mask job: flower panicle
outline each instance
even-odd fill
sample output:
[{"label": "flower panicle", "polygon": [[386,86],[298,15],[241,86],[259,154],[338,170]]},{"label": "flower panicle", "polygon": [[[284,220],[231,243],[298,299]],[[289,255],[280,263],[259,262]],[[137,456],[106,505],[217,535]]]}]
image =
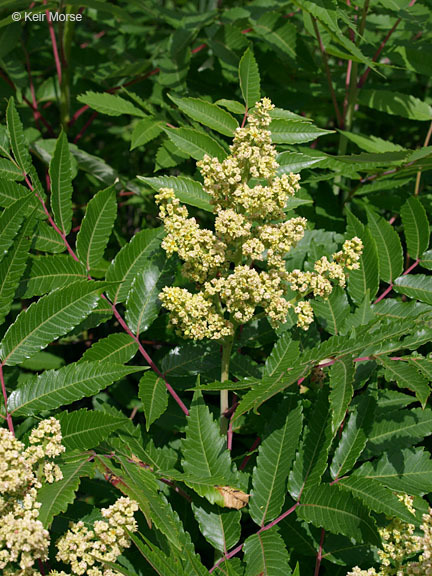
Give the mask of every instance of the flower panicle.
[{"label": "flower panicle", "polygon": [[[278,174],[277,151],[271,140],[271,112],[274,107],[269,98],[263,98],[249,115],[247,125],[236,130],[229,154],[223,161],[206,155],[196,164],[202,173],[204,189],[210,196],[215,216],[214,231],[201,228],[196,219],[190,216],[186,207],[182,205],[171,188],[161,188],[155,197],[166,232],[162,245],[168,256],[176,253],[183,262],[182,273],[185,278],[195,283],[197,290],[195,294],[185,288],[165,287],[159,295],[162,304],[170,313],[171,324],[181,336],[195,340],[208,339],[219,340],[233,335],[238,325],[246,323],[254,317],[257,308],[261,308],[274,328],[285,322],[290,308],[297,316],[297,325],[306,330],[313,321],[313,309],[307,297],[320,296],[326,298],[332,293],[334,283],[345,287],[346,271],[358,269],[363,246],[359,237],[345,241],[341,251],[334,254],[331,261],[324,257],[317,261],[312,272],[294,270],[288,274],[284,257],[303,239],[308,221],[302,217],[285,218],[288,201],[300,188],[298,174]],[[294,293],[294,298],[288,299],[288,293]]]}]

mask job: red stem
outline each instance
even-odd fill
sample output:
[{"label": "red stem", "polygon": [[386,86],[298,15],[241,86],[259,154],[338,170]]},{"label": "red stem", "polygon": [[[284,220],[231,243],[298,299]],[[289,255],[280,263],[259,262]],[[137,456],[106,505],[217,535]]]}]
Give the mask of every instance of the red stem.
[{"label": "red stem", "polygon": [[8,411],[8,399],[7,392],[4,379],[3,368],[3,363],[1,363],[0,366],[0,378],[2,393],[3,395],[5,408],[6,418],[8,425],[9,430],[14,436],[14,429],[11,415]]},{"label": "red stem", "polygon": [[90,117],[86,122],[80,131],[75,138],[74,141],[75,144],[80,140],[86,131],[93,122],[98,115],[98,112],[93,112],[93,113]]},{"label": "red stem", "polygon": [[338,126],[341,127],[343,126],[343,120],[342,116],[340,112],[332,82],[331,73],[328,62],[327,55],[325,48],[320,35],[319,30],[317,23],[316,18],[313,18],[312,22],[322,56],[323,61],[326,75],[336,116]]},{"label": "red stem", "polygon": [[[387,43],[389,39],[401,22],[401,18],[400,17],[386,35],[372,59],[373,62],[376,62]],[[372,68],[368,67],[359,80],[358,84],[358,88],[362,87],[366,81]],[[416,0],[411,0],[408,7],[412,7],[415,4]]]},{"label": "red stem", "polygon": [[160,377],[164,380],[166,387],[171,395],[180,407],[186,416],[188,416],[189,412],[187,408],[170,384],[168,382],[164,374],[162,374],[149,355],[142,345],[138,337],[134,335],[122,317],[119,313],[114,303],[111,303],[109,299],[104,295],[101,296],[107,301],[111,308],[115,316],[119,323],[128,335],[130,335],[138,345],[140,352],[154,372]]},{"label": "red stem", "polygon": [[260,437],[257,437],[250,448],[248,453],[243,460],[239,468],[240,470],[244,470],[251,456],[254,451],[258,446],[259,445],[261,440]]},{"label": "red stem", "polygon": [[[116,318],[126,333],[132,337],[138,345],[141,354],[155,373],[159,376],[162,377],[169,392],[185,414],[185,415],[189,415],[188,409],[168,382],[163,374],[162,374],[154,363],[149,355],[142,345],[138,337],[135,336],[117,310],[115,304],[111,303],[109,299],[102,293],[102,298],[108,302]],[[50,214],[43,199],[35,192],[35,195],[41,203],[44,211],[48,218],[49,223],[62,239],[69,253],[74,259],[75,261],[79,262],[78,258],[66,239],[66,237],[57,226]],[[30,189],[34,192],[34,189],[27,175],[25,175],[25,179]]]},{"label": "red stem", "polygon": [[[390,283],[390,284],[384,291],[374,302],[374,304],[376,304],[386,297],[388,294],[393,288],[393,282]],[[404,271],[402,275],[406,275],[410,273],[413,269],[417,267],[420,262],[418,258],[413,264]]]},{"label": "red stem", "polygon": [[[54,27],[51,18],[51,14],[49,10],[45,11],[48,23],[50,36],[51,38],[53,52],[57,73],[59,85],[61,85],[62,79],[62,75],[61,64],[57,44]],[[44,0],[43,3],[45,5],[47,4],[47,0]]]},{"label": "red stem", "polygon": [[[281,521],[295,511],[298,506],[300,506],[300,502],[296,502],[290,509],[285,512],[272,522],[261,528],[255,533],[258,534],[270,529]],[[228,560],[233,557],[242,550],[244,544],[242,543],[219,559],[209,571],[211,573],[221,564],[226,560]]]},{"label": "red stem", "polygon": [[318,576],[319,574],[322,557],[323,546],[325,534],[325,530],[323,529],[322,528],[320,542],[318,551],[316,561],[314,576]]}]

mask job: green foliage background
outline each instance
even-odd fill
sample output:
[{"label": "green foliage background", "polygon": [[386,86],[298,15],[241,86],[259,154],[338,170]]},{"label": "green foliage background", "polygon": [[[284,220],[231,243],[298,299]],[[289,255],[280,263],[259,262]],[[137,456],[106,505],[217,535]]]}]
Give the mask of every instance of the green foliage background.
[{"label": "green foliage background", "polygon": [[[432,379],[432,253],[429,249],[432,169],[430,76],[432,71],[431,10],[428,1],[259,0],[243,2],[133,0],[121,3],[98,0],[34,3],[33,14],[52,10],[83,15],[81,23],[25,22],[29,2],[0,1],[0,87],[2,123],[0,130],[0,303],[1,370],[7,404],[0,414],[20,438],[43,417],[54,414],[60,419],[67,451],[61,461],[65,480],[41,490],[41,518],[55,541],[70,521],[85,518],[123,492],[136,499],[141,508],[140,533],[116,569],[125,574],[173,576],[214,574],[235,576],[344,575],[356,564],[366,568],[376,563],[377,529],[394,516],[418,526],[432,490],[430,383]],[[177,261],[167,261],[160,245],[163,234],[152,195],[160,186],[171,186],[203,226],[211,226],[211,208],[194,163],[206,153],[223,158],[235,129],[260,96],[269,96],[276,106],[271,127],[282,172],[301,172],[302,189],[291,208],[310,221],[305,237],[287,256],[287,269],[302,267],[336,251],[346,237],[360,236],[365,247],[360,270],[350,274],[347,290],[337,289],[328,300],[313,303],[317,321],[306,334],[294,327],[294,318],[275,332],[263,318],[244,326],[232,358],[229,383],[220,384],[220,346],[216,343],[192,343],[174,335],[156,297],[162,286],[182,283]],[[225,387],[231,392],[233,444],[229,453],[218,430],[218,391]],[[249,505],[240,511],[222,507],[217,486],[228,486],[250,493]],[[415,519],[394,495],[396,491],[411,494],[419,514]],[[22,11],[22,22],[11,23],[11,11]]]}]

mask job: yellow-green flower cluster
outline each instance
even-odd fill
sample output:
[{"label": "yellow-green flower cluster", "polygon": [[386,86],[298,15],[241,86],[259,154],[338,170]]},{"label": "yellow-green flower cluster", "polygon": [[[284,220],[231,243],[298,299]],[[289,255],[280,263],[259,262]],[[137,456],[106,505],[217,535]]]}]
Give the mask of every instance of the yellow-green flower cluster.
[{"label": "yellow-green flower cluster", "polygon": [[5,576],[32,576],[40,573],[34,567],[36,562],[47,558],[50,539],[49,534],[38,518],[41,504],[37,502],[38,490],[44,482],[52,483],[62,478],[61,469],[51,460],[63,452],[60,424],[54,417],[41,422],[30,434],[28,448],[5,429],[0,429],[0,571]]},{"label": "yellow-green flower cluster", "polygon": [[[71,575],[78,576],[84,575],[91,576],[116,576],[117,572],[103,567],[104,562],[116,562],[122,551],[130,546],[130,539],[128,533],[137,531],[137,524],[134,518],[134,514],[138,509],[137,503],[126,497],[121,497],[113,505],[101,511],[103,519],[94,522],[92,529],[88,528],[82,521],[73,524],[68,531],[57,543],[57,560],[71,566]],[[67,576],[65,572],[52,571],[50,576]]]},{"label": "yellow-green flower cluster", "polygon": [[[197,165],[203,177],[205,191],[210,195],[215,215],[214,231],[201,228],[195,218],[190,217],[187,208],[180,204],[172,189],[162,188],[156,196],[166,233],[162,246],[169,256],[176,252],[183,262],[183,275],[196,283],[197,293],[174,287],[165,287],[159,296],[163,305],[170,313],[171,323],[182,336],[197,340],[206,338],[218,340],[233,334],[237,326],[249,321],[260,307],[274,327],[285,321],[290,308],[297,314],[298,326],[306,330],[313,320],[312,305],[305,298],[311,295],[328,297],[334,284],[345,285],[345,269],[356,269],[363,245],[357,237],[345,243],[342,250],[334,255],[331,262],[324,258],[316,262],[314,272],[294,271],[288,275],[285,264],[285,256],[303,238],[307,223],[306,218],[296,217],[287,220],[285,214],[288,201],[300,188],[298,174],[277,175],[276,149],[272,143],[270,129],[272,104],[269,99],[263,98],[249,116],[247,125],[236,130],[229,156],[223,161],[206,155]],[[287,300],[289,289],[298,292],[291,301]]]},{"label": "yellow-green flower cluster", "polygon": [[[382,548],[377,551],[380,562],[380,568],[378,572],[373,568],[365,570],[356,567],[346,576],[412,576],[416,575],[427,576],[432,575],[432,509],[429,509],[429,513],[424,515],[422,524],[423,536],[416,534],[414,524],[406,523],[394,518],[387,527],[379,530],[382,541]],[[412,497],[405,495],[398,495],[398,497],[414,515],[415,514]],[[411,557],[421,552],[418,561],[410,561]]]}]

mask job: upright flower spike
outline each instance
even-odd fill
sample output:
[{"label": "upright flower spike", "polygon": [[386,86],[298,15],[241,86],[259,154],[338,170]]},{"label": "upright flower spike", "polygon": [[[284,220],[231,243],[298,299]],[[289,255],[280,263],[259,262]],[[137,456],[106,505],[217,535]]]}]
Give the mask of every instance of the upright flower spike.
[{"label": "upright flower spike", "polygon": [[[346,271],[358,268],[363,245],[358,237],[345,242],[341,251],[334,254],[331,261],[324,257],[317,261],[312,272],[297,270],[288,273],[285,264],[286,254],[303,238],[307,223],[306,218],[296,217],[286,220],[285,213],[287,202],[299,189],[300,175],[291,173],[278,176],[277,151],[271,140],[271,111],[274,107],[268,98],[263,98],[249,115],[247,126],[237,129],[227,158],[222,161],[206,155],[197,165],[201,172],[205,190],[211,197],[215,215],[214,231],[202,229],[194,218],[189,217],[187,208],[181,205],[171,188],[162,188],[155,198],[167,233],[162,245],[169,257],[176,252],[183,261],[183,275],[195,283],[197,293],[175,287],[165,287],[159,295],[163,305],[170,313],[171,324],[181,336],[195,340],[208,339],[220,340],[233,337],[237,326],[251,320],[259,307],[274,327],[286,321],[289,308],[296,313],[298,326],[306,330],[313,321],[313,309],[307,298],[313,296],[329,297],[335,284],[345,287]],[[287,299],[288,292],[298,293],[291,301]]]}]

